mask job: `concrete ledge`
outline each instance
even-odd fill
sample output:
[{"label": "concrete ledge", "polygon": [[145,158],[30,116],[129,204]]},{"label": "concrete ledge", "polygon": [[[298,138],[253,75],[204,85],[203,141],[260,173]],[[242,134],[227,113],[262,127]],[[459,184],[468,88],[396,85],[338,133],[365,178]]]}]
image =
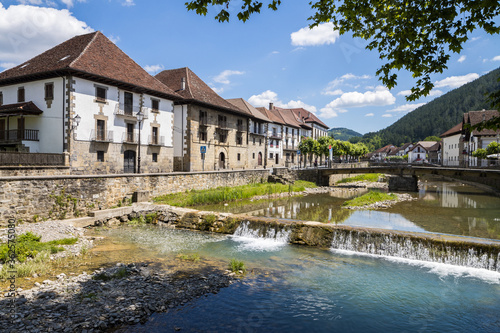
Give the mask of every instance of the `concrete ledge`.
[{"label": "concrete ledge", "polygon": [[107,218],[111,218],[119,216],[131,214],[133,211],[133,207],[129,206],[125,207],[122,207],[110,209],[100,210],[90,212],[89,215],[90,216],[95,220],[103,219]]},{"label": "concrete ledge", "polygon": [[91,217],[84,217],[82,218],[78,218],[62,220],[59,220],[59,222],[64,224],[76,227],[83,228],[89,226],[93,226],[94,224],[95,218]]}]

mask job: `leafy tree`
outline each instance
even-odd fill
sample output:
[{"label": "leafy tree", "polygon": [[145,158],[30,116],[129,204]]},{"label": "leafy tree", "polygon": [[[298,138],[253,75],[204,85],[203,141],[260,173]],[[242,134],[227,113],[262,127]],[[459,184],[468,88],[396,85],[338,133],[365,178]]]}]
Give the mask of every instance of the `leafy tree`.
[{"label": "leafy tree", "polygon": [[488,154],[486,150],[481,148],[479,149],[478,149],[472,153],[472,156],[481,159],[485,159]]},{"label": "leafy tree", "polygon": [[439,141],[437,142],[441,141],[441,138],[437,136],[430,136],[426,137],[423,141]]},{"label": "leafy tree", "polygon": [[304,168],[306,165],[306,161],[308,157],[311,166],[312,162],[313,154],[317,152],[318,150],[318,145],[317,141],[309,137],[302,140],[299,145],[298,148],[301,152],[301,153],[304,157]]},{"label": "leafy tree", "polygon": [[[434,85],[431,81],[431,74],[442,73],[447,67],[447,63],[450,59],[450,53],[459,53],[472,32],[479,28],[490,34],[500,34],[500,27],[495,20],[500,14],[500,7],[498,1],[492,0],[477,1],[473,0],[445,0],[423,1],[383,0],[354,0],[350,1],[319,0],[309,2],[315,13],[309,18],[311,27],[331,21],[341,35],[350,32],[355,37],[359,37],[369,41],[366,49],[377,50],[385,62],[375,73],[388,89],[396,86],[398,77],[395,71],[408,70],[417,81],[406,99],[412,101],[429,94]],[[221,5],[219,13],[214,17],[221,22],[229,21],[230,15],[228,11],[229,3],[235,3],[235,0],[192,0],[186,3],[188,10],[194,10],[201,15],[206,15],[209,6]],[[244,22],[254,13],[260,13],[264,1],[252,0],[243,0],[241,8],[236,17]],[[272,10],[277,10],[282,0],[267,0],[267,7]],[[495,106],[500,106],[500,91],[495,91],[490,97]],[[500,122],[497,117],[497,125],[500,126]]]},{"label": "leafy tree", "polygon": [[497,154],[500,153],[500,145],[496,142],[491,142],[487,147],[486,149],[487,155]]}]

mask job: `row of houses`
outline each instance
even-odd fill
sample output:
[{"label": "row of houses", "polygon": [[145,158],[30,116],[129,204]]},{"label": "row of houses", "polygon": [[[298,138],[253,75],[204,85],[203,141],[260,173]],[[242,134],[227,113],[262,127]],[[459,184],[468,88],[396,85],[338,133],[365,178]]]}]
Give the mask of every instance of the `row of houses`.
[{"label": "row of houses", "polygon": [[153,77],[99,31],[75,37],[15,67],[0,73],[0,158],[8,154],[24,152],[30,154],[50,153],[64,155],[66,164],[75,173],[114,173],[192,171],[287,166],[298,162],[298,146],[302,138],[326,136],[328,127],[312,113],[304,109],[282,109],[269,104],[269,108],[256,108],[241,98],[224,100],[187,67],[163,71]]},{"label": "row of houses", "polygon": [[414,144],[410,143],[405,144],[401,147],[397,147],[393,145],[388,145],[378,149],[369,156],[372,160],[379,161],[383,161],[392,156],[407,156],[407,163],[428,163],[446,166],[461,167],[483,167],[488,166],[488,160],[480,160],[472,156],[472,153],[478,149],[485,148],[492,142],[500,142],[500,130],[470,130],[470,126],[476,125],[483,121],[487,121],[495,117],[500,117],[500,113],[496,110],[484,110],[480,111],[471,111],[464,114],[461,122],[447,131],[440,135],[442,141],[420,141]]}]

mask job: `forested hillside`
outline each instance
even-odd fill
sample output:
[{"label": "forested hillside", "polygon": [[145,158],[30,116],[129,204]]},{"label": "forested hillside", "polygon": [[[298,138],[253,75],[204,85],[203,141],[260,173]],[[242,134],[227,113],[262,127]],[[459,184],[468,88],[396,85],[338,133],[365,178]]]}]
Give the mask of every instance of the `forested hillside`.
[{"label": "forested hillside", "polygon": [[376,149],[389,144],[400,145],[407,142],[416,142],[430,136],[439,136],[446,131],[460,122],[464,113],[470,111],[486,109],[492,109],[485,95],[490,92],[496,90],[500,90],[500,82],[497,81],[500,76],[500,68],[495,70],[469,83],[447,93],[420,107],[409,113],[390,126],[377,132],[371,132],[364,135],[362,141],[371,147],[372,146]]},{"label": "forested hillside", "polygon": [[336,140],[347,141],[351,138],[354,137],[360,137],[364,136],[362,134],[350,129],[344,128],[333,128],[328,131],[329,135],[334,137]]}]

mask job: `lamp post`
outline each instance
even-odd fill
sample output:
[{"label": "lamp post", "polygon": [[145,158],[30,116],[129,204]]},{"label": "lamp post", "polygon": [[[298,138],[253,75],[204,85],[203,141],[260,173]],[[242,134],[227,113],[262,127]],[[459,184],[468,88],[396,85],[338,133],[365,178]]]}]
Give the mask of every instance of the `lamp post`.
[{"label": "lamp post", "polygon": [[139,111],[136,116],[137,116],[138,124],[138,164],[137,173],[140,173],[141,161],[141,124],[144,118],[144,116],[140,109]]}]

